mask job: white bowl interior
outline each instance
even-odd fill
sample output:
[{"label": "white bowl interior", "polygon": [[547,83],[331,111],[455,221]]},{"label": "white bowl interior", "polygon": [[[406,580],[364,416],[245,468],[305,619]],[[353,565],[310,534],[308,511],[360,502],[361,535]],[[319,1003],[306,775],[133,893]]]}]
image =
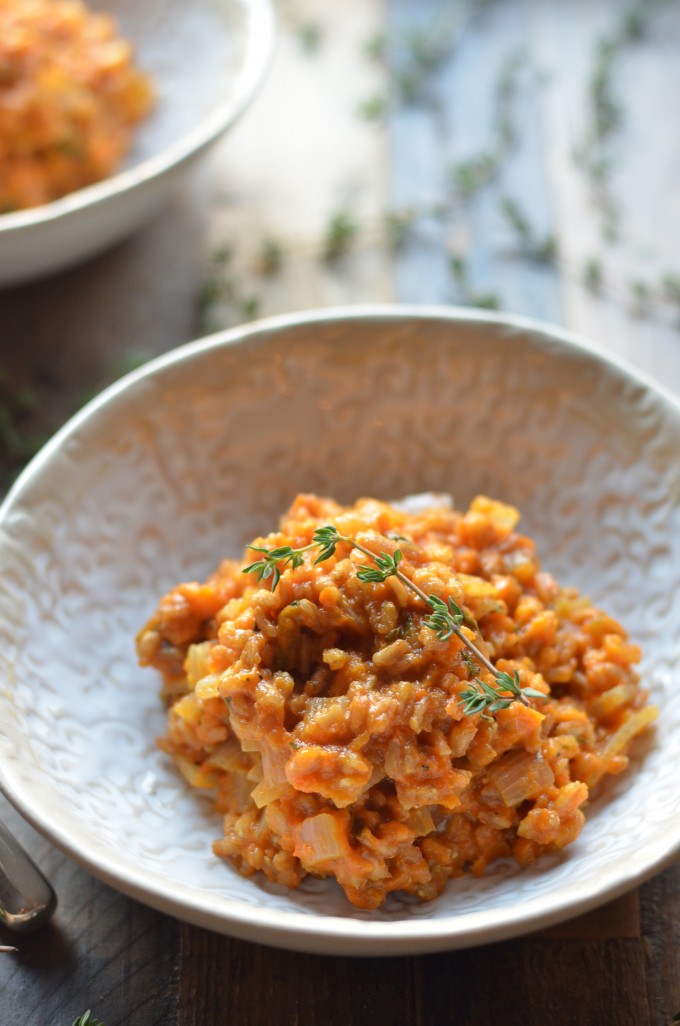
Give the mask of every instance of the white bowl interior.
[{"label": "white bowl interior", "polygon": [[137,0],[94,0],[89,4],[93,9],[115,14],[122,36],[134,42],[136,64],[151,75],[157,98],[152,113],[139,127],[126,166],[132,166],[157,155],[224,108],[242,72],[246,53],[244,45],[247,5],[229,0],[144,0],[143,4]]},{"label": "white bowl interior", "polygon": [[[0,515],[0,784],[21,811],[52,840],[97,874],[143,900],[207,926],[290,947],[360,953],[435,949],[482,942],[565,917],[614,895],[666,863],[680,847],[679,724],[680,512],[680,414],[675,403],[599,356],[528,324],[456,312],[380,311],[265,322],[179,351],[128,378],[95,402],[49,445],[15,487]],[[588,824],[573,847],[524,871],[502,860],[482,879],[455,879],[440,898],[424,905],[394,897],[376,914],[351,909],[336,885],[308,879],[297,893],[239,875],[209,851],[222,828],[207,799],[188,789],[153,741],[165,725],[154,672],[136,667],[133,637],[166,589],[181,580],[202,578],[223,556],[238,555],[247,539],[271,527],[297,491],[316,491],[349,501],[368,493],[385,499],[427,490],[451,492],[461,507],[480,491],[520,506],[523,529],[536,538],[544,566],[619,617],[645,649],[643,672],[662,711],[653,741],[632,771],[616,779],[591,806]]]}]

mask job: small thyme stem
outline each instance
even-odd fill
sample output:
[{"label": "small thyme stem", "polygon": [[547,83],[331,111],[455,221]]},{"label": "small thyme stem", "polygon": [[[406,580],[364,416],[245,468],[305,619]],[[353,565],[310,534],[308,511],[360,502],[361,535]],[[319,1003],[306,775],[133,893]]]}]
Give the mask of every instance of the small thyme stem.
[{"label": "small thyme stem", "polygon": [[[479,662],[496,678],[498,672],[488,658],[463,632],[457,625],[452,624],[451,628],[456,635],[472,653]],[[427,606],[432,608],[430,600],[426,593],[400,570],[398,568],[393,575],[403,582],[413,592],[420,597]],[[375,561],[375,554],[356,540],[339,534],[338,539],[351,545]]]},{"label": "small thyme stem", "polygon": [[403,557],[400,549],[396,548],[392,556],[384,552],[376,554],[352,537],[340,534],[335,526],[327,525],[315,530],[312,542],[298,550],[286,545],[270,549],[254,545],[248,547],[254,551],[262,553],[265,557],[244,568],[243,573],[256,573],[258,581],[272,579],[272,591],[276,588],[283,570],[289,563],[293,570],[303,565],[303,553],[315,547],[320,550],[314,562],[321,563],[334,554],[338,543],[342,542],[359,551],[369,558],[376,567],[359,566],[357,573],[359,580],[367,582],[383,582],[394,575],[430,608],[431,613],[423,622],[444,642],[455,634],[476,659],[494,678],[494,687],[476,677],[467,689],[460,694],[459,699],[465,714],[480,713],[488,719],[487,713],[507,708],[515,699],[529,707],[528,697],[543,699],[547,696],[532,687],[522,687],[517,669],[511,674],[497,669],[475,643],[470,640],[461,629],[461,625],[468,616],[451,597],[445,602],[437,596],[427,594],[398,568]]}]

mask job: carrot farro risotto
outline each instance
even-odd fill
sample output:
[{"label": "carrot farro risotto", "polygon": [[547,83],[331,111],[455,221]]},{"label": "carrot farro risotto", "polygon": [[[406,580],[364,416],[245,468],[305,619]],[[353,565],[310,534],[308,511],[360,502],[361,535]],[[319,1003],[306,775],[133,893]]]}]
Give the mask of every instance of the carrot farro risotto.
[{"label": "carrot farro risotto", "polygon": [[261,870],[272,881],[295,888],[306,875],[336,878],[352,905],[376,909],[393,890],[432,900],[450,879],[467,872],[480,876],[493,859],[511,855],[523,866],[574,841],[584,824],[583,807],[600,780],[626,769],[631,742],[656,718],[634,668],[641,655],[621,625],[572,588],[563,588],[539,565],[533,541],[514,530],[520,514],[508,505],[479,495],[464,514],[442,504],[414,512],[366,498],[347,508],[330,499],[301,494],[283,517],[278,531],[253,541],[241,562],[224,561],[205,583],[183,583],[167,594],[137,640],[140,663],[159,669],[169,709],[167,735],[159,741],[193,787],[214,789],[225,832],[213,849],[247,876]]},{"label": "carrot farro risotto", "polygon": [[151,108],[153,93],[149,78],[132,65],[132,46],[117,35],[116,22],[108,15],[90,12],[79,0],[0,0],[0,213],[44,204],[106,177],[114,171],[128,151],[135,126]]}]

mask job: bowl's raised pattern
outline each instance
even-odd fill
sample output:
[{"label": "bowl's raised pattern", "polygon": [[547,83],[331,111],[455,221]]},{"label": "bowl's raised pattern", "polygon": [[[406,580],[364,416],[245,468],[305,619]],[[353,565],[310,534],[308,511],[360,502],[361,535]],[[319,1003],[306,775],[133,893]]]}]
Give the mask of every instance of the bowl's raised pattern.
[{"label": "bowl's raised pattern", "polygon": [[[598,358],[524,333],[507,334],[492,325],[413,320],[395,324],[367,320],[347,328],[333,324],[265,334],[251,346],[231,345],[198,351],[136,382],[84,418],[19,486],[0,522],[1,757],[4,786],[24,811],[93,867],[104,860],[123,885],[141,888],[152,878],[186,909],[223,911],[228,930],[231,902],[280,914],[330,915],[370,923],[416,924],[412,938],[432,920],[450,923],[451,946],[494,916],[546,910],[622,883],[625,864],[654,864],[680,839],[679,754],[680,690],[676,685],[680,650],[680,461],[680,418],[671,404]],[[524,528],[536,537],[544,565],[566,583],[575,583],[623,620],[645,647],[644,674],[662,713],[655,740],[634,770],[610,783],[606,797],[593,801],[586,829],[571,850],[523,871],[509,861],[497,862],[483,879],[453,880],[442,897],[426,905],[395,897],[371,915],[350,908],[336,885],[309,879],[292,893],[259,879],[244,880],[209,851],[221,828],[208,800],[187,789],[153,740],[164,728],[154,675],[135,666],[134,636],[164,590],[180,579],[202,577],[225,555],[237,555],[246,539],[271,527],[297,490],[315,490],[347,500],[366,493],[388,498],[422,490],[451,491],[460,505],[481,490],[517,504],[524,512]]]}]

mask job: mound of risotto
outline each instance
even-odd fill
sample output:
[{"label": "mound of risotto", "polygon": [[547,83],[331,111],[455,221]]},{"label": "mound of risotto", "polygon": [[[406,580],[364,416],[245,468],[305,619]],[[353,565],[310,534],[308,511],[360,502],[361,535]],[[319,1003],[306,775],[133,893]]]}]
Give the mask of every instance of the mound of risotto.
[{"label": "mound of risotto", "polygon": [[135,127],[151,108],[153,94],[149,78],[133,66],[131,45],[118,36],[115,21],[107,15],[89,12],[79,0],[0,0],[0,213],[45,204],[72,191],[105,178],[115,170],[129,149]]},{"label": "mound of risotto", "polygon": [[631,743],[657,716],[633,669],[641,655],[620,624],[571,588],[562,588],[538,563],[533,542],[515,530],[519,515],[511,506],[479,496],[464,514],[441,505],[414,512],[366,498],[347,509],[328,499],[301,494],[282,519],[279,531],[253,541],[241,562],[225,561],[205,583],[183,583],[166,595],[137,640],[140,662],[160,670],[169,711],[167,734],[160,742],[192,786],[214,790],[225,832],[213,849],[247,875],[260,871],[279,884],[295,888],[306,875],[336,878],[352,905],[372,910],[394,890],[432,900],[453,876],[482,873],[494,858],[512,856],[523,866],[572,842],[582,829],[588,795],[604,777],[625,770]]}]

